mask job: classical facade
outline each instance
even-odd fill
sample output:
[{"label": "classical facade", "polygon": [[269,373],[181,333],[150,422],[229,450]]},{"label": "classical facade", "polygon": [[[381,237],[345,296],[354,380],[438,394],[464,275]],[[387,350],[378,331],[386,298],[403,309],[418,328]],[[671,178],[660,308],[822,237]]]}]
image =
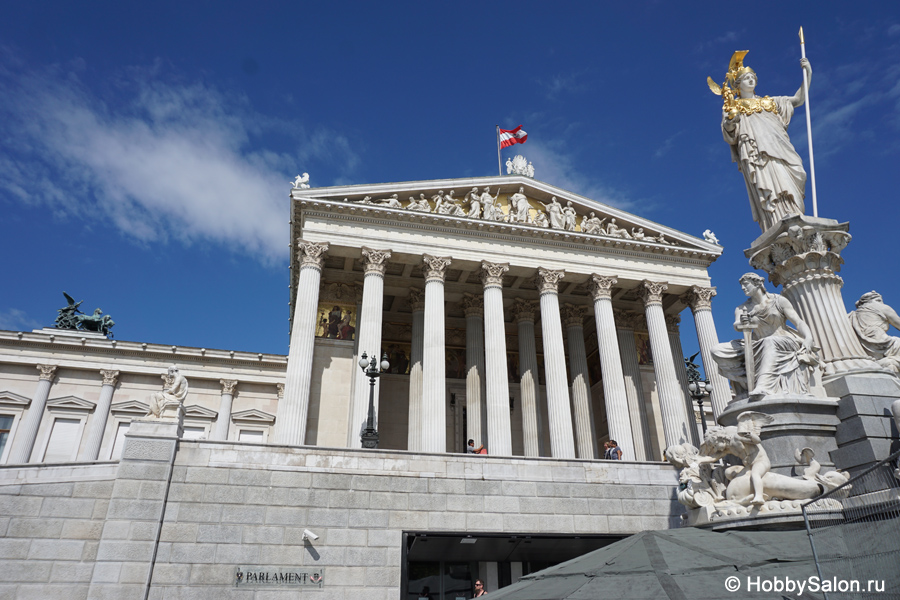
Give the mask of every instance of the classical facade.
[{"label": "classical facade", "polygon": [[[331,597],[417,597],[427,585],[434,597],[462,597],[475,577],[486,579],[491,590],[526,573],[638,531],[676,526],[682,510],[674,501],[675,469],[660,460],[666,446],[698,442],[697,419],[688,395],[678,324],[681,311],[692,309],[704,365],[718,341],[709,306],[715,294],[706,271],[722,247],[522,175],[319,188],[292,189],[291,334],[289,356],[111,341],[99,334],[48,328],[31,332],[0,332],[0,490],[3,560],[16,575],[8,589],[51,597],[167,597],[184,593],[286,596],[311,586]],[[145,419],[173,364],[188,383],[182,423],[168,424]],[[372,387],[359,365],[362,354],[387,357],[390,365]],[[727,382],[710,369],[713,411],[717,416],[732,398]],[[371,397],[380,437],[378,450],[360,448]],[[603,460],[603,441],[617,439],[625,460],[617,463]],[[488,450],[488,456],[465,455],[468,439]]]}]

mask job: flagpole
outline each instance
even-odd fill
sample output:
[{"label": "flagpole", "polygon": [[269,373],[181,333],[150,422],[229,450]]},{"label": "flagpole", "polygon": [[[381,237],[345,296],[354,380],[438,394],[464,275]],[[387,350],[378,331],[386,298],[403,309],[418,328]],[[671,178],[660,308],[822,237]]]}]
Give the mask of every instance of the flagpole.
[{"label": "flagpole", "polygon": [[498,161],[498,176],[502,176],[501,157],[500,139],[499,130],[499,125],[496,126],[497,134],[497,139]]},{"label": "flagpole", "polygon": [[[809,99],[807,73],[805,69],[803,71],[803,87],[805,98],[806,120],[807,126],[810,166],[811,186],[813,206],[813,216],[818,218],[816,188],[813,149],[811,129],[810,104]],[[799,31],[801,47],[801,55],[804,60],[806,57],[804,36],[802,26]]]}]

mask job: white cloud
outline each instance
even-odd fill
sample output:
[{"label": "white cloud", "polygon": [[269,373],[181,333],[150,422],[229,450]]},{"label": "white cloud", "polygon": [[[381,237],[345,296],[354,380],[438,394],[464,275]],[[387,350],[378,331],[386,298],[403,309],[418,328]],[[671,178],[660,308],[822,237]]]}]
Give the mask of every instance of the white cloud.
[{"label": "white cloud", "polygon": [[29,317],[24,311],[14,308],[10,308],[5,310],[0,310],[0,330],[19,331],[33,330],[42,326],[39,322]]},{"label": "white cloud", "polygon": [[[51,69],[38,73],[19,73],[0,67],[0,189],[17,201],[47,204],[66,216],[107,218],[128,237],[145,242],[177,239],[184,243],[211,242],[226,244],[269,261],[283,257],[287,253],[288,183],[300,166],[316,160],[339,164],[338,171],[352,169],[358,161],[347,140],[331,131],[320,130],[307,133],[299,123],[286,123],[254,113],[242,97],[232,97],[202,83],[189,84],[164,82],[159,67],[132,70],[116,81],[112,92],[101,96],[88,89],[72,72]],[[260,151],[254,144],[263,135],[283,135],[288,132],[304,142],[293,152]]]}]

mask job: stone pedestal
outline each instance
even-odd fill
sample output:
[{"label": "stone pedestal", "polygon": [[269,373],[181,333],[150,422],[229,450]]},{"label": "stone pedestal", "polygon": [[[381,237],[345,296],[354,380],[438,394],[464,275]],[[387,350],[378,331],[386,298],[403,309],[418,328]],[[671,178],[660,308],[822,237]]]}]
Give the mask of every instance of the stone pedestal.
[{"label": "stone pedestal", "polygon": [[728,405],[719,418],[719,423],[725,426],[737,426],[737,416],[744,411],[756,411],[772,416],[776,421],[762,427],[761,439],[772,465],[772,471],[789,476],[802,475],[804,467],[797,464],[795,457],[796,450],[808,447],[814,451],[816,460],[821,464],[823,472],[842,467],[833,460],[832,454],[837,448],[835,437],[840,421],[837,415],[838,403],[836,398],[823,399],[811,396],[789,395],[771,395],[759,400],[737,400]]}]

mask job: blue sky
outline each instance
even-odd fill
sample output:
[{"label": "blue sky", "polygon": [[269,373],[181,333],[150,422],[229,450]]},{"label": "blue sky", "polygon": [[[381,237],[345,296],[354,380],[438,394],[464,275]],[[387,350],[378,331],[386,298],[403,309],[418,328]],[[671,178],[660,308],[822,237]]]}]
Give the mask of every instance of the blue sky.
[{"label": "blue sky", "polygon": [[[719,293],[713,307],[720,339],[730,339],[733,308],[744,300],[736,279],[750,268],[742,253],[757,236],[743,182],[719,130],[721,100],[707,90],[706,76],[721,82],[733,50],[751,50],[745,62],[759,73],[758,94],[792,95],[801,83],[798,29],[803,24],[814,73],[811,94],[819,215],[849,222],[853,240],[844,253],[844,297],[849,309],[862,293],[875,289],[900,310],[895,250],[900,154],[900,9],[896,3],[757,3],[750,12],[722,2],[314,3],[283,2],[79,3],[17,2],[0,7],[0,251],[3,257],[0,329],[25,330],[52,324],[66,290],[90,310],[99,306],[114,317],[118,339],[283,354],[288,348],[288,183],[297,173],[309,172],[313,186],[491,175],[496,173],[495,125],[526,128],[529,141],[504,153],[521,153],[534,163],[537,178],[698,236],[709,227],[722,241],[726,252],[709,270]],[[804,161],[808,161],[804,111],[799,109],[789,131]],[[686,355],[697,347],[688,310],[682,330]]]}]

